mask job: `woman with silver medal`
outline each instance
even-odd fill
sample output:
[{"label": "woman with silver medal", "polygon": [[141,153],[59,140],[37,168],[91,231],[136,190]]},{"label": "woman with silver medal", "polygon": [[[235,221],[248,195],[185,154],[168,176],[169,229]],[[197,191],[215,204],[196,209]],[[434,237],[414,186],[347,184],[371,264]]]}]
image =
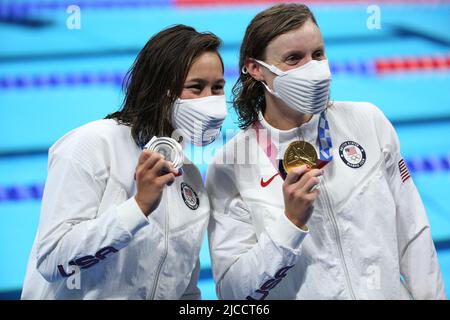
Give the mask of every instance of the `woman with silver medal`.
[{"label": "woman with silver medal", "polygon": [[180,142],[203,146],[214,141],[227,114],[224,92],[224,67],[218,51],[221,41],[212,33],[200,33],[188,26],[178,25],[162,31],[152,37],[141,51],[128,74],[125,99],[122,109],[100,120],[89,123],[68,133],[52,146],[49,153],[49,170],[44,193],[39,228],[30,258],[22,295],[22,299],[200,299],[201,295],[197,285],[200,270],[199,253],[209,217],[210,207],[201,176],[195,165],[185,160]]},{"label": "woman with silver medal", "polygon": [[[208,170],[206,185],[210,198],[212,213],[208,230],[213,273],[219,297],[223,299],[445,299],[445,292],[427,217],[419,195],[401,156],[398,139],[393,127],[378,108],[370,103],[329,101],[331,74],[320,29],[314,16],[307,6],[299,4],[280,4],[262,11],[248,24],[240,52],[240,76],[234,88],[234,106],[239,116],[241,131],[219,152]],[[245,159],[257,159],[242,163],[231,153],[234,149],[246,154]],[[221,163],[221,159],[232,159],[231,163]]]}]

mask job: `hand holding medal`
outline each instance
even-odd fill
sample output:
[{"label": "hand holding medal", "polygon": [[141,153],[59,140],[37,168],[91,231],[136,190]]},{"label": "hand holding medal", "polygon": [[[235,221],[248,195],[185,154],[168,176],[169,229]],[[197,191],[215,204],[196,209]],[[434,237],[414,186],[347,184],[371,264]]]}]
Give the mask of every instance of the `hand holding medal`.
[{"label": "hand holding medal", "polygon": [[331,150],[332,143],[329,133],[329,125],[323,112],[319,120],[318,135],[318,142],[320,149],[320,159],[318,158],[316,150],[311,144],[305,141],[293,141],[287,148],[282,161],[282,167],[287,174],[283,187],[283,191],[285,206],[285,214],[294,224],[303,229],[312,214],[313,208],[313,204],[319,193],[319,187],[320,179],[323,174],[322,167],[332,159]]},{"label": "hand holding medal", "polygon": [[135,177],[137,186],[137,192],[135,199],[142,212],[147,216],[158,207],[161,199],[164,187],[173,183],[177,174],[183,163],[182,150],[180,145],[174,140],[170,138],[163,137],[159,138],[154,138],[144,147],[144,151],[140,155],[136,169]]},{"label": "hand holding medal", "polygon": [[313,204],[319,193],[318,185],[320,176],[324,173],[322,170],[317,169],[317,163],[318,157],[315,149],[312,145],[305,141],[294,141],[287,148],[282,161],[283,167],[287,174],[283,187],[283,191],[285,206],[285,213],[292,222],[300,228],[304,229],[306,224],[312,213]]},{"label": "hand holding medal", "polygon": [[178,170],[182,167],[183,163],[183,153],[181,145],[175,140],[171,138],[167,137],[160,137],[158,138],[154,137],[145,145],[144,149],[147,149],[153,152],[156,152],[162,155],[164,159],[171,162],[176,170]]},{"label": "hand holding medal", "polygon": [[319,193],[319,189],[315,187],[320,183],[319,178],[323,175],[323,171],[320,169],[314,169],[308,164],[304,164],[302,165],[289,167],[287,176],[283,184],[283,191],[285,207],[285,214],[295,225],[302,229],[305,229],[306,224],[312,213],[313,204]]},{"label": "hand holding medal", "polygon": [[319,119],[317,140],[319,148],[319,156],[314,146],[305,141],[293,141],[287,148],[282,160],[277,162],[273,155],[278,153],[277,149],[273,142],[260,139],[259,131],[262,127],[259,122],[254,123],[254,128],[256,131],[256,137],[258,142],[274,166],[278,170],[281,177],[285,180],[283,184],[283,193],[285,205],[285,214],[292,222],[300,228],[304,229],[306,224],[312,213],[313,204],[319,193],[319,187],[320,179],[323,174],[322,168],[332,160],[332,143],[326,113],[322,112]]}]

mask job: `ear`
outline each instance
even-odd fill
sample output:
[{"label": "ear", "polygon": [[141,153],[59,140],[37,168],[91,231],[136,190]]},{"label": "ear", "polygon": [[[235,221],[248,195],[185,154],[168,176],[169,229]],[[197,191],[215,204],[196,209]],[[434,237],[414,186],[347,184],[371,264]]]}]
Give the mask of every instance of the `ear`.
[{"label": "ear", "polygon": [[256,80],[259,81],[264,81],[265,79],[263,72],[263,67],[253,59],[249,58],[247,58],[245,62],[245,68],[250,76]]}]

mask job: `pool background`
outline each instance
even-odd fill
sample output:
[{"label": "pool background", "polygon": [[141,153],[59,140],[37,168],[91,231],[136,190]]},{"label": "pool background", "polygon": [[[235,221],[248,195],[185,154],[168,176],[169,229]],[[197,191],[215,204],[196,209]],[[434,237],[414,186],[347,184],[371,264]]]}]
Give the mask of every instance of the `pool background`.
[{"label": "pool background", "polygon": [[[139,51],[151,36],[165,27],[178,23],[190,25],[201,31],[212,31],[223,39],[222,55],[226,71],[226,95],[230,98],[231,88],[238,74],[237,66],[239,46],[246,27],[255,14],[276,1],[124,1],[0,1],[0,251],[2,255],[0,266],[0,299],[19,298],[28,258],[38,224],[41,194],[46,177],[48,148],[66,132],[118,109],[122,102],[121,81]],[[362,1],[331,1],[309,1],[323,33],[328,57],[333,71],[332,98],[336,100],[369,101],[380,107],[394,125],[400,137],[402,151],[426,207],[448,295],[450,290],[450,206],[447,201],[450,189],[450,1],[370,1],[380,7],[381,29],[367,29],[368,4]],[[204,299],[216,299],[206,240],[201,252],[202,273],[199,284]],[[78,4],[81,10],[81,29],[69,30],[65,23],[70,14],[65,11],[70,4]],[[236,115],[231,108],[223,130],[236,129]],[[204,175],[207,164],[199,166]]]}]

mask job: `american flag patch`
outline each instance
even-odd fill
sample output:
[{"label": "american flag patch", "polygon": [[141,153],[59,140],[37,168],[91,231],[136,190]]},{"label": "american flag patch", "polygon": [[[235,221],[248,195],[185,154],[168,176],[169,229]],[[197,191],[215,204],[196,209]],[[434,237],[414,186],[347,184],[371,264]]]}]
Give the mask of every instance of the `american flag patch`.
[{"label": "american flag patch", "polygon": [[410,178],[410,174],[405,162],[403,161],[405,160],[401,159],[398,164],[401,178],[402,180],[402,182],[404,182],[408,179]]}]

